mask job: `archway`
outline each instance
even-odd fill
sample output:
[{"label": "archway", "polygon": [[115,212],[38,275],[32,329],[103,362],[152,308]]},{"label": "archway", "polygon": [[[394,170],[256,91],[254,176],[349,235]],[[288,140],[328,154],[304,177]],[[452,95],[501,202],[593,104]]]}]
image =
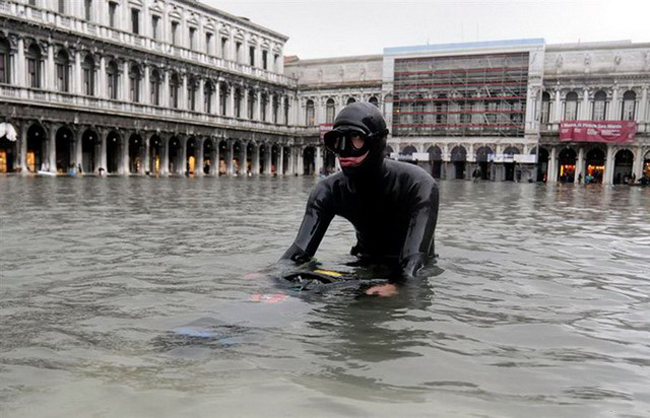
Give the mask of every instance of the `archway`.
[{"label": "archway", "polygon": [[228,144],[226,140],[220,140],[218,146],[219,151],[218,174],[221,175],[227,174],[227,160],[229,151]]},{"label": "archway", "polygon": [[279,157],[279,149],[278,145],[273,145],[271,148],[271,171],[273,174],[277,174],[278,165]]},{"label": "archway", "polygon": [[[539,148],[539,154],[537,160],[537,182],[547,182],[548,168],[549,152],[544,148]],[[535,154],[535,150],[533,150],[532,154]]]},{"label": "archway", "polygon": [[439,179],[441,178],[442,166],[442,150],[437,146],[431,146],[427,151],[429,155],[429,159],[431,166],[431,174],[434,178]]},{"label": "archway", "polygon": [[72,131],[67,127],[65,126],[58,129],[56,135],[56,172],[62,174],[67,173],[71,167],[73,159],[74,146],[73,135]]},{"label": "archway", "polygon": [[132,134],[129,140],[129,173],[134,174],[140,174],[144,171],[145,146],[144,142],[141,137],[137,134]]},{"label": "archway", "polygon": [[214,167],[215,147],[212,139],[206,138],[203,144],[203,173],[211,175],[215,174]]},{"label": "archway", "polygon": [[[514,181],[516,176],[515,175],[515,169],[516,164],[514,160],[514,156],[520,153],[516,147],[507,147],[504,151],[504,181]],[[516,179],[519,180],[519,178]]]},{"label": "archway", "polygon": [[490,169],[488,159],[488,155],[493,154],[493,150],[488,146],[482,146],[477,150],[476,155],[477,168],[479,172],[477,174],[477,178],[484,180],[490,179]]},{"label": "archway", "polygon": [[586,167],[585,182],[588,183],[603,183],[603,175],[605,167],[605,153],[602,149],[598,148],[593,148],[587,152],[585,160]]},{"label": "archway", "polygon": [[[290,146],[284,146],[283,149],[283,174],[285,174],[291,172],[292,168],[290,167],[291,161],[291,152],[292,150]],[[332,172],[333,170],[333,165],[332,167]]]},{"label": "archway", "polygon": [[409,145],[405,147],[400,154],[404,156],[412,156],[413,154],[417,152],[417,150],[414,146],[410,145]]},{"label": "archway", "polygon": [[192,137],[187,140],[186,145],[186,155],[185,168],[187,174],[195,174],[197,167],[196,168],[197,155],[197,142],[195,137]]},{"label": "archway", "polygon": [[49,171],[49,165],[47,159],[47,143],[45,129],[39,124],[37,123],[30,126],[27,133],[27,149],[26,162],[28,171],[35,173],[39,170]]},{"label": "archway", "polygon": [[243,147],[240,141],[236,140],[233,145],[233,155],[231,156],[233,167],[233,173],[242,173],[242,161],[241,154]]},{"label": "archway", "polygon": [[254,173],[255,165],[254,167],[255,147],[255,143],[251,141],[247,143],[246,150],[246,174],[249,175],[256,174],[260,174],[258,173]]},{"label": "archway", "polygon": [[[17,148],[16,141],[10,141],[6,136],[0,137],[0,173],[10,173],[14,171],[16,167],[17,163],[16,159],[17,157]],[[2,80],[0,77],[0,83]]]},{"label": "archway", "polygon": [[454,172],[452,174],[451,178],[456,179],[465,179],[466,157],[467,153],[465,148],[462,146],[457,146],[452,149],[450,158]]},{"label": "archway", "polygon": [[183,165],[182,156],[182,146],[180,138],[176,137],[172,137],[169,141],[168,157],[168,172],[171,174],[176,174],[180,173]]},{"label": "archway", "polygon": [[99,135],[91,129],[86,129],[82,136],[82,172],[87,173],[92,173],[97,169],[101,151],[101,143],[99,139]]},{"label": "archway", "polygon": [[559,153],[558,160],[559,169],[558,174],[558,181],[568,183],[574,182],[576,165],[576,153],[573,149],[569,148],[565,148]]},{"label": "archway", "polygon": [[269,151],[268,145],[266,144],[261,144],[259,148],[258,158],[259,160],[260,173],[266,173],[267,171],[267,154]]},{"label": "archway", "polygon": [[149,169],[152,174],[157,175],[161,174],[162,160],[162,156],[163,142],[161,138],[157,135],[153,135],[150,139],[149,148],[150,167]]},{"label": "archway", "polygon": [[304,167],[303,175],[313,175],[315,170],[315,149],[313,146],[309,146],[304,149],[303,154],[303,169]]},{"label": "archway", "polygon": [[613,183],[616,184],[629,183],[632,177],[633,173],[633,167],[634,155],[630,150],[624,149],[617,152],[615,156],[614,175]]},{"label": "archway", "polygon": [[120,159],[121,154],[122,156],[122,141],[120,136],[117,132],[112,132],[108,133],[106,146],[107,154],[107,168],[106,166],[107,173],[117,173],[119,169]]}]

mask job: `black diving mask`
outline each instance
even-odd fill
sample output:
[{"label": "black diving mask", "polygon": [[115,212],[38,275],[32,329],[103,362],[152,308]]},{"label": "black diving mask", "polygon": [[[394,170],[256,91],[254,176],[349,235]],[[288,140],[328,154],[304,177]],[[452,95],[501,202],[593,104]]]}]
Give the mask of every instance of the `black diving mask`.
[{"label": "black diving mask", "polygon": [[325,147],[330,151],[342,157],[359,157],[363,155],[369,150],[371,143],[369,140],[373,136],[368,136],[364,132],[354,129],[349,130],[333,130],[325,134],[324,139]]}]

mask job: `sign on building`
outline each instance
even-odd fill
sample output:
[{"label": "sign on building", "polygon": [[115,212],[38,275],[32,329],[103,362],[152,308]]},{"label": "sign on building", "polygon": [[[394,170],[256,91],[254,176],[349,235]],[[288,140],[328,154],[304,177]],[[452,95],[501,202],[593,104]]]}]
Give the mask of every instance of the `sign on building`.
[{"label": "sign on building", "polygon": [[633,142],[636,133],[637,123],[633,121],[567,121],[561,122],[560,129],[560,142],[586,142],[609,143],[616,143],[616,144]]}]

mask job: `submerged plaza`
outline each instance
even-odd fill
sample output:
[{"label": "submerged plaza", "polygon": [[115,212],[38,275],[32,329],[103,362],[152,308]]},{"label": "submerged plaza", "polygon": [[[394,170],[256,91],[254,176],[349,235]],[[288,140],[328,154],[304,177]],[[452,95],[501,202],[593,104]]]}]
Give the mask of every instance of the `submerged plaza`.
[{"label": "submerged plaza", "polygon": [[388,140],[390,157],[419,164],[436,178],[558,182],[633,183],[650,176],[650,44],[625,41],[572,44],[547,44],[542,38],[385,48],[382,54],[305,60],[284,54],[288,36],[193,0],[158,1],[88,0],[71,2],[48,0],[0,0],[0,120],[5,135],[0,139],[0,173],[55,175],[191,175],[202,176],[313,175],[337,171],[335,158],[323,148],[320,136],[330,128],[336,113],[347,104],[358,101],[374,103],[384,114],[391,133]]}]

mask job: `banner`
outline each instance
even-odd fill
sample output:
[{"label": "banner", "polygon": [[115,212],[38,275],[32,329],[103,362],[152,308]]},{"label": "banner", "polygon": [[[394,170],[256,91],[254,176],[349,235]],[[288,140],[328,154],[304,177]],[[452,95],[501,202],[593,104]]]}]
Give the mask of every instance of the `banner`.
[{"label": "banner", "polygon": [[633,142],[637,127],[637,123],[633,121],[563,121],[560,126],[560,142],[587,142],[610,143],[617,144]]}]

